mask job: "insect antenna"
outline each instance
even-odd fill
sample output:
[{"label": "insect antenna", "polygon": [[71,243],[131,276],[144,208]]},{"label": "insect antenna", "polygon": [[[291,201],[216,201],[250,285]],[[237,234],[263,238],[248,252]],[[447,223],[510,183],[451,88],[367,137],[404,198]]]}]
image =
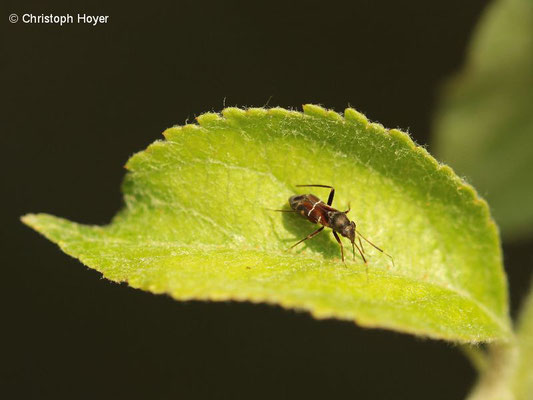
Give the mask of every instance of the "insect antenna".
[{"label": "insect antenna", "polygon": [[360,232],[356,230],[356,233],[364,240],[376,249],[382,253],[390,258],[392,262],[393,267],[395,267],[395,265],[393,257],[374,244],[369,240],[363,236]]}]

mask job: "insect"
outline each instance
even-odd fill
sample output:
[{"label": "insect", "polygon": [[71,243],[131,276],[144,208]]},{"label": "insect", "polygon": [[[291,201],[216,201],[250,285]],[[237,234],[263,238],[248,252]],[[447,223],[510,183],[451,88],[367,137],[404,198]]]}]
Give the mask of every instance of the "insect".
[{"label": "insect", "polygon": [[[340,247],[342,261],[345,262],[344,249],[339,234],[349,239],[352,245],[353,255],[355,261],[355,249],[357,249],[366,266],[368,264],[361,238],[376,249],[390,258],[394,267],[394,259],[380,248],[371,242],[366,238],[356,229],[356,225],[354,221],[350,221],[346,214],[350,212],[350,205],[346,211],[340,211],[332,207],[332,203],[335,195],[335,190],[332,186],[317,184],[309,184],[307,185],[295,185],[298,187],[314,187],[327,188],[331,189],[326,204],[316,196],[312,194],[305,194],[292,196],[288,199],[291,210],[272,210],[282,212],[294,212],[299,214],[311,222],[322,226],[293,245],[288,249],[291,249],[301,243],[316,236],[326,227],[331,228],[334,236]],[[355,243],[357,238],[359,244]]]}]

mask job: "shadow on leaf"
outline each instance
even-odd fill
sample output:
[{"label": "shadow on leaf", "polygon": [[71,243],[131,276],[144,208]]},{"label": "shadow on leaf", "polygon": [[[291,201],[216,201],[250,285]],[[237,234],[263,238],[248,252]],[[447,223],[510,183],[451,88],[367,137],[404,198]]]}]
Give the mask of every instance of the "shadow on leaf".
[{"label": "shadow on leaf", "polygon": [[[340,251],[339,247],[332,236],[329,228],[326,228],[316,236],[301,243],[288,251],[298,255],[307,248],[316,253],[320,254],[326,259],[340,258]],[[311,223],[298,214],[289,212],[280,213],[285,229],[293,234],[293,238],[281,240],[287,243],[287,250],[292,245],[318,229],[320,225]],[[283,209],[290,210],[285,207]]]}]

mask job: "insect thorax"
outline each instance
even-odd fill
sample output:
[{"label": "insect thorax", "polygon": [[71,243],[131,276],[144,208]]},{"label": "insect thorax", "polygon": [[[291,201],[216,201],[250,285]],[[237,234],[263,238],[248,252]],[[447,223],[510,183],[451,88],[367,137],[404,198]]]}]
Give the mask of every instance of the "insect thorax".
[{"label": "insect thorax", "polygon": [[328,212],[329,219],[331,227],[335,230],[340,232],[345,226],[350,224],[350,222],[346,215],[343,213],[338,211],[334,211],[332,212]]}]

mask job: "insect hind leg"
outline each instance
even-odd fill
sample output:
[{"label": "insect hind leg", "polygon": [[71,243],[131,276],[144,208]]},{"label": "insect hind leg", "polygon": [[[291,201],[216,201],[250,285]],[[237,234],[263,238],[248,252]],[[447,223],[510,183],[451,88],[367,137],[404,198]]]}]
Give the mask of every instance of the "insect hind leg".
[{"label": "insect hind leg", "polygon": [[330,206],[331,206],[334,198],[335,191],[334,187],[328,185],[316,184],[305,184],[303,185],[295,185],[298,187],[315,187],[330,188],[331,190],[329,195],[327,204]]},{"label": "insect hind leg", "polygon": [[312,238],[321,232],[325,227],[323,226],[318,229],[304,238],[299,241],[291,246],[288,250],[292,249],[293,248],[299,244],[307,240]]}]

